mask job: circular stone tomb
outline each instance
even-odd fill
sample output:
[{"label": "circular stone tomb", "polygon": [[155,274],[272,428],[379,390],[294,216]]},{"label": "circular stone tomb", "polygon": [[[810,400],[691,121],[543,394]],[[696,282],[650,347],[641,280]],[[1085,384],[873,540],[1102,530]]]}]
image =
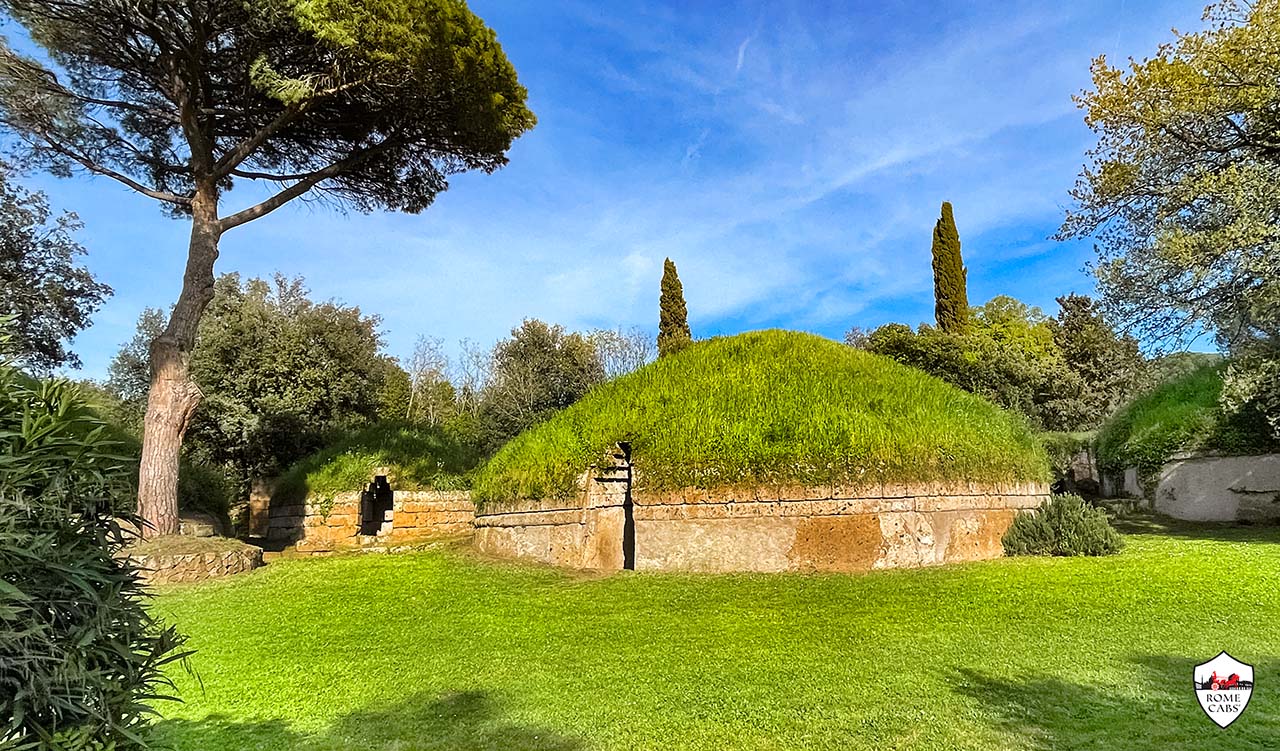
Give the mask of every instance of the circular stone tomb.
[{"label": "circular stone tomb", "polygon": [[476,548],[490,555],[530,559],[572,568],[715,571],[858,571],[984,559],[1001,556],[1001,538],[1018,510],[1035,507],[1048,497],[1049,465],[1041,445],[1022,421],[984,400],[896,362],[806,333],[763,331],[700,342],[595,389],[576,404],[511,441],[479,473],[474,484]]}]

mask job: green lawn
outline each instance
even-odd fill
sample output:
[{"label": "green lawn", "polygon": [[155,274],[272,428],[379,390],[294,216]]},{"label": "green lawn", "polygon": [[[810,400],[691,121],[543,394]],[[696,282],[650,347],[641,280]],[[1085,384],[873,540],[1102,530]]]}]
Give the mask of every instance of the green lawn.
[{"label": "green lawn", "polygon": [[[176,675],[186,704],[166,706],[158,734],[179,751],[263,749],[557,749],[1066,749],[1275,749],[1280,724],[1280,528],[1162,527],[1130,527],[1125,553],[1105,559],[1012,559],[936,569],[849,576],[624,574],[596,577],[475,559],[465,551],[282,561],[242,578],[163,592],[157,607],[190,635],[198,678]],[[1255,665],[1258,688],[1245,715],[1223,732],[1202,715],[1191,689],[1191,667],[1223,649]]]}]

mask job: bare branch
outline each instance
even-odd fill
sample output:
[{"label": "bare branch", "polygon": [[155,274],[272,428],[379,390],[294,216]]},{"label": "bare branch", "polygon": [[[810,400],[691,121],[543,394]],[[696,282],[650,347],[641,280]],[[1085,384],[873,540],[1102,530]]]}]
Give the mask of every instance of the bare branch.
[{"label": "bare branch", "polygon": [[252,221],[273,211],[308,191],[321,181],[340,174],[351,167],[369,157],[372,151],[378,147],[360,151],[301,178],[288,187],[255,205],[223,218],[220,222],[220,230],[224,232],[245,223]]},{"label": "bare branch", "polygon": [[191,198],[150,188],[135,180],[121,173],[99,164],[88,158],[53,140],[47,134],[41,134],[41,138],[47,146],[55,152],[76,162],[90,172],[114,179],[124,184],[137,192],[154,199],[186,207],[191,206]]}]

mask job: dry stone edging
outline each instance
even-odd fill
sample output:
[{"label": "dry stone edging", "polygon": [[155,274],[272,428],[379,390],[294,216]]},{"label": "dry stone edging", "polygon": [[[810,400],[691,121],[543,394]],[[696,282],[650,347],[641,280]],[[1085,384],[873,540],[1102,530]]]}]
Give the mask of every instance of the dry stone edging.
[{"label": "dry stone edging", "polygon": [[263,551],[257,547],[247,545],[237,550],[171,554],[129,554],[139,569],[142,579],[148,584],[169,584],[198,582],[248,572],[263,565]]}]

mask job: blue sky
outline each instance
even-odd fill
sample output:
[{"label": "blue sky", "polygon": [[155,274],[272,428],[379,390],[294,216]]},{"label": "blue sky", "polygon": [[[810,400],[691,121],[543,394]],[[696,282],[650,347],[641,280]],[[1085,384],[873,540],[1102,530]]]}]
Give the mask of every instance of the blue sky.
[{"label": "blue sky", "polygon": [[[658,285],[664,256],[678,263],[695,337],[780,325],[838,337],[850,326],[930,320],[933,310],[928,244],[941,200],[953,201],[969,272],[971,303],[1007,293],[1053,312],[1055,296],[1094,289],[1082,268],[1092,255],[1089,244],[1051,241],[1092,138],[1070,97],[1087,85],[1090,59],[1101,52],[1114,60],[1149,54],[1177,28],[1199,28],[1199,2],[951,3],[685,2],[617,3],[474,0],[470,5],[496,32],[527,88],[540,125],[512,148],[510,165],[494,175],[464,175],[423,215],[345,214],[314,204],[296,204],[224,236],[219,272],[303,275],[316,298],[334,298],[381,316],[389,352],[407,357],[418,334],[491,343],[528,316],[576,327],[656,326]],[[180,286],[187,227],[163,216],[153,203],[107,180],[34,178],[58,206],[81,214],[88,266],[117,292],[74,344],[88,377],[99,377],[145,306],[170,306]],[[253,198],[251,189],[229,193],[224,212]]]}]

